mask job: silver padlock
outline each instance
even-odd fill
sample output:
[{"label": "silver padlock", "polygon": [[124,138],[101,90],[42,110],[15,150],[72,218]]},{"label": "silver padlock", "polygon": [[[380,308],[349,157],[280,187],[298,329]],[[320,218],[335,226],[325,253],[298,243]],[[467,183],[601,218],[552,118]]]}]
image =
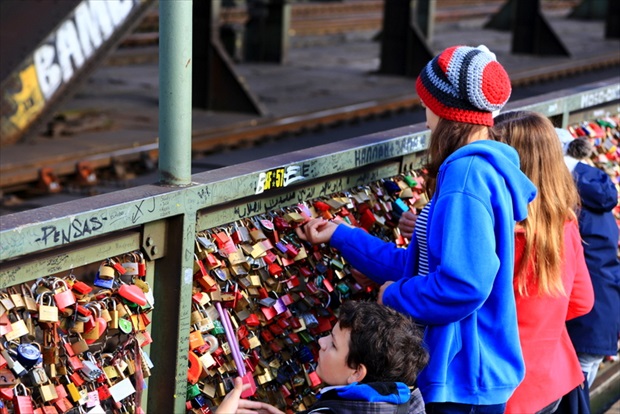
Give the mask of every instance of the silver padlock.
[{"label": "silver padlock", "polygon": [[34,367],[29,373],[30,378],[33,384],[40,385],[42,385],[48,382],[48,377],[46,372],[44,368]]},{"label": "silver padlock", "polygon": [[21,377],[25,375],[27,371],[19,361],[13,359],[12,356],[6,348],[2,347],[0,351],[7,364],[7,368],[11,370],[16,377]]},{"label": "silver padlock", "polygon": [[85,353],[86,358],[83,362],[83,367],[80,369],[81,373],[85,375],[88,381],[94,381],[103,375],[103,371],[99,368],[95,361],[93,355],[89,351]]}]

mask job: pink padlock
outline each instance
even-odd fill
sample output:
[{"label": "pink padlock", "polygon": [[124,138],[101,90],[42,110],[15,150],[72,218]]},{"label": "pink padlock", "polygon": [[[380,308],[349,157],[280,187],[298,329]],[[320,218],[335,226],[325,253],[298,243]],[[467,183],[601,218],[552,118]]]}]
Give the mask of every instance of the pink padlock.
[{"label": "pink padlock", "polygon": [[[76,302],[75,296],[72,291],[64,280],[60,279],[56,279],[53,284],[54,298],[56,305],[61,312],[67,308],[73,306]],[[62,287],[56,287],[61,283]]]}]

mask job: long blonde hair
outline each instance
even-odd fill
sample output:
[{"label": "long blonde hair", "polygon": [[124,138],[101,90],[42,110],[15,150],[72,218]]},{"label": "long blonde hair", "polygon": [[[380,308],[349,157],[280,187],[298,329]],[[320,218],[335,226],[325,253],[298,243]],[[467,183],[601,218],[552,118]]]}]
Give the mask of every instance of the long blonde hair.
[{"label": "long blonde hair", "polygon": [[[538,295],[559,295],[566,294],[562,282],[562,271],[564,240],[564,225],[567,220],[576,220],[576,210],[579,206],[580,200],[577,190],[571,175],[563,160],[562,148],[553,125],[546,117],[532,111],[518,111],[500,115],[496,117],[494,130],[505,137],[507,143],[516,149],[520,157],[521,169],[536,186],[538,190],[537,196],[528,206],[528,217],[519,224],[525,229],[525,250],[520,263],[516,264],[516,285],[520,295],[528,295],[528,282],[534,282],[538,288]],[[533,266],[533,280],[527,280],[528,265]]]}]

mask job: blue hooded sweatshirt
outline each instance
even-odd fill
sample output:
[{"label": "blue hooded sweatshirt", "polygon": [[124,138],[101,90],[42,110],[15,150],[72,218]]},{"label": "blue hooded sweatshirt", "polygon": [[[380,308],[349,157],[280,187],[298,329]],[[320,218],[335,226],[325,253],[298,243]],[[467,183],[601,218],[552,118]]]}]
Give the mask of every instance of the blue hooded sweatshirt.
[{"label": "blue hooded sweatshirt", "polygon": [[513,289],[514,257],[514,225],[527,216],[527,205],[536,196],[536,188],[520,170],[517,151],[507,145],[487,140],[470,143],[451,154],[441,166],[438,174],[437,187],[429,213],[427,227],[429,274],[424,277],[414,277],[417,266],[417,244],[414,239],[406,250],[372,236],[360,229],[342,225],[338,226],[330,241],[355,268],[380,283],[395,280],[384,292],[383,302],[426,326],[425,337],[431,361],[418,377],[418,384],[426,403],[449,402],[478,405],[504,404],[524,377],[524,366],[520,346]]},{"label": "blue hooded sweatshirt", "polygon": [[618,203],[618,193],[613,183],[607,174],[599,169],[580,162],[575,166],[573,174],[582,203],[579,219],[580,234],[582,238],[585,258],[592,282],[596,299],[592,311],[587,314],[567,322],[567,329],[577,353],[587,353],[597,355],[613,355],[617,353],[617,342],[620,331],[620,262],[617,257],[617,250],[619,231],[612,211]]}]

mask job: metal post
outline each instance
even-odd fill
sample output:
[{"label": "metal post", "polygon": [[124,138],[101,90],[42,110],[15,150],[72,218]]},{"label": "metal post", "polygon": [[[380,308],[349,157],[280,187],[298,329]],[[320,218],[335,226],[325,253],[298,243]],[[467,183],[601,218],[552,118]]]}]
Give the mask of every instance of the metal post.
[{"label": "metal post", "polygon": [[160,184],[180,186],[189,185],[191,181],[191,159],[192,105],[192,1],[160,0],[159,5],[159,46],[160,50],[159,73],[159,172]]}]

